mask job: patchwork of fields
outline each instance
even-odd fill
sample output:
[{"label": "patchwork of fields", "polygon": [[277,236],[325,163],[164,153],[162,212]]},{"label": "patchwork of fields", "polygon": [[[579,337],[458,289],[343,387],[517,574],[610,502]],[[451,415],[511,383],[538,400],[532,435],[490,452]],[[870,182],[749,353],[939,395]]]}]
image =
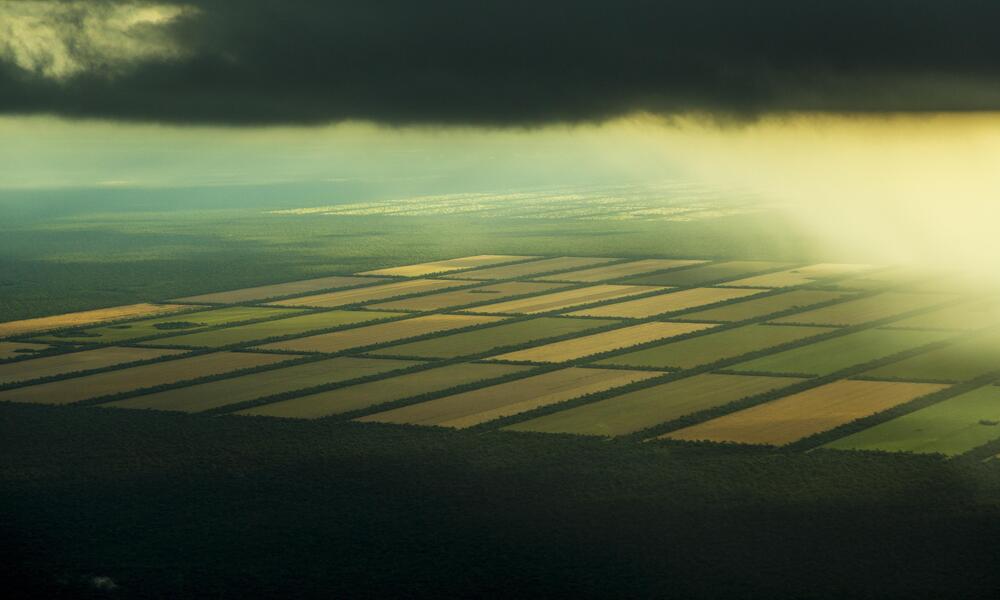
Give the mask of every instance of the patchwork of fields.
[{"label": "patchwork of fields", "polygon": [[1000,450],[1000,299],[948,287],[944,276],[925,283],[910,270],[837,263],[802,264],[744,260],[715,261],[697,257],[631,258],[481,254],[330,276],[0,324],[0,401],[301,419],[354,419],[360,422],[613,437],[666,444],[719,443],[814,449],[900,451],[995,456]]}]

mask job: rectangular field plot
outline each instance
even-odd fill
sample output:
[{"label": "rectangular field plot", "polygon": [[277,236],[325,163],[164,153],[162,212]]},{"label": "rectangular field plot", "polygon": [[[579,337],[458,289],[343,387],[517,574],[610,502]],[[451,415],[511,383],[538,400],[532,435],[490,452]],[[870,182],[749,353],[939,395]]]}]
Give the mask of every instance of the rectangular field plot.
[{"label": "rectangular field plot", "polygon": [[762,272],[780,268],[790,263],[785,263],[761,261],[728,261],[730,262],[715,263],[697,267],[643,276],[630,279],[624,283],[641,285],[696,286],[725,281],[747,276]]},{"label": "rectangular field plot", "polygon": [[360,410],[411,397],[436,392],[463,385],[502,377],[529,369],[529,367],[493,364],[463,363],[372,381],[241,410],[234,414],[292,418],[313,419]]},{"label": "rectangular field plot", "polygon": [[660,436],[665,439],[724,442],[751,444],[784,445],[885,410],[942,389],[947,386],[933,384],[857,381],[837,381],[736,412],[699,424]]},{"label": "rectangular field plot", "polygon": [[0,365],[0,385],[20,381],[24,381],[107,367],[183,353],[183,350],[165,350],[146,348],[107,347],[96,349],[50,356]]},{"label": "rectangular field plot", "polygon": [[1000,371],[1000,334],[991,334],[965,340],[866,372],[863,376],[884,379],[919,381],[923,380],[953,382],[966,381],[994,371]]},{"label": "rectangular field plot", "polygon": [[550,363],[567,361],[659,340],[686,334],[714,327],[712,324],[651,322],[557,342],[499,355],[491,358],[500,360]]},{"label": "rectangular field plot", "polygon": [[333,353],[353,348],[385,343],[423,335],[500,321],[502,317],[466,315],[428,315],[403,320],[322,334],[268,344],[259,347],[264,350],[319,352]]},{"label": "rectangular field plot", "polygon": [[282,308],[237,306],[186,313],[180,316],[162,317],[80,330],[68,331],[62,334],[46,336],[38,339],[66,341],[84,343],[118,343],[152,336],[197,331],[209,327],[260,319],[301,314],[299,310]]},{"label": "rectangular field plot", "polygon": [[844,302],[776,319],[774,323],[786,323],[816,325],[849,326],[862,324],[890,317],[922,308],[926,308],[955,299],[948,295],[886,292],[877,295]]},{"label": "rectangular field plot", "polygon": [[728,282],[724,285],[731,286],[738,286],[768,288],[780,288],[807,284],[828,278],[847,275],[871,269],[872,265],[827,263],[821,263],[763,275],[759,275]]},{"label": "rectangular field plot", "polygon": [[581,268],[619,260],[614,258],[572,257],[557,257],[510,265],[478,269],[471,271],[455,273],[446,277],[448,278],[478,280],[510,279],[528,277],[550,272]]},{"label": "rectangular field plot", "polygon": [[794,378],[704,374],[631,392],[579,406],[506,427],[511,430],[605,436],[617,436],[631,434],[700,411],[724,405],[745,398],[788,386],[802,380]]},{"label": "rectangular field plot", "polygon": [[537,296],[482,306],[468,310],[471,312],[493,314],[534,314],[564,309],[572,307],[636,295],[663,289],[654,287],[642,286],[612,285],[596,285]]},{"label": "rectangular field plot", "polygon": [[849,334],[791,349],[727,367],[729,371],[758,373],[826,375],[855,365],[859,365],[945,339],[949,335],[941,332],[872,329]]},{"label": "rectangular field plot", "polygon": [[159,345],[212,348],[235,344],[247,343],[282,336],[298,335],[319,330],[370,322],[403,316],[405,313],[333,310],[329,311],[309,313],[299,316],[177,336],[160,339],[147,343],[151,345]]},{"label": "rectangular field plot", "polygon": [[936,329],[963,331],[969,331],[982,329],[1000,324],[1000,302],[993,300],[957,304],[916,316],[896,321],[886,326],[893,328]]},{"label": "rectangular field plot", "polygon": [[669,269],[705,263],[708,261],[698,260],[647,259],[618,264],[591,268],[539,278],[544,281],[558,281],[580,283],[591,283],[618,279],[646,273],[661,271]]},{"label": "rectangular field plot", "polygon": [[306,293],[371,284],[384,280],[378,278],[346,276],[333,276],[319,278],[212,293],[182,298],[177,300],[184,302],[230,304],[260,301]]},{"label": "rectangular field plot", "polygon": [[601,306],[568,313],[573,316],[644,318],[737,299],[754,295],[763,291],[757,290],[714,288],[694,288]]},{"label": "rectangular field plot", "polygon": [[613,320],[589,319],[577,319],[561,317],[541,317],[534,319],[499,325],[492,327],[437,337],[431,339],[393,346],[375,351],[372,355],[437,358],[450,358],[484,353],[497,348],[519,345],[596,329],[617,323]]},{"label": "rectangular field plot", "polygon": [[219,352],[94,374],[46,383],[0,391],[0,401],[59,405],[173,383],[245,369],[274,364],[296,358],[288,355]]},{"label": "rectangular field plot", "polygon": [[951,456],[964,453],[976,447],[1000,438],[1000,388],[990,385],[945,400],[845,437],[828,444],[823,447],[838,449],[895,451],[926,453],[939,453]]},{"label": "rectangular field plot", "polygon": [[678,318],[685,320],[733,322],[763,317],[768,315],[799,308],[803,310],[815,305],[833,301],[846,297],[850,294],[839,292],[804,290],[794,290],[784,293],[758,298],[752,298],[739,302],[692,313],[687,313]]},{"label": "rectangular field plot", "polygon": [[669,369],[686,369],[758,351],[829,332],[829,329],[809,327],[751,325],[718,332],[652,347],[598,361],[597,365],[610,365]]},{"label": "rectangular field plot", "polygon": [[278,306],[331,308],[344,306],[358,303],[385,300],[402,296],[438,291],[458,286],[466,286],[468,282],[427,279],[414,279],[378,285],[337,291],[274,302],[269,304]]},{"label": "rectangular field plot", "polygon": [[192,307],[184,305],[158,304],[143,303],[102,309],[70,313],[45,317],[0,323],[0,338],[10,337],[43,332],[56,329],[75,328],[106,322],[164,314],[168,314],[192,310]]},{"label": "rectangular field plot", "polygon": [[361,273],[359,275],[370,275],[416,277],[493,265],[530,259],[539,257],[529,256],[507,255],[478,255],[467,257],[380,269]]},{"label": "rectangular field plot", "polygon": [[371,308],[381,310],[425,311],[440,310],[515,296],[541,293],[560,287],[560,284],[533,282],[506,282],[501,283],[408,298],[367,306]]},{"label": "rectangular field plot", "polygon": [[41,352],[51,349],[52,347],[46,344],[22,342],[0,342],[0,360],[6,360],[33,356]]},{"label": "rectangular field plot", "polygon": [[528,411],[544,406],[615,388],[655,376],[655,373],[618,370],[567,368],[408,406],[360,418],[360,421],[440,426],[458,428],[464,428]]},{"label": "rectangular field plot", "polygon": [[122,408],[147,409],[184,412],[199,412],[288,392],[350,380],[413,366],[420,363],[413,361],[387,360],[345,357],[331,359],[308,363],[154,393],[112,402],[105,405]]}]

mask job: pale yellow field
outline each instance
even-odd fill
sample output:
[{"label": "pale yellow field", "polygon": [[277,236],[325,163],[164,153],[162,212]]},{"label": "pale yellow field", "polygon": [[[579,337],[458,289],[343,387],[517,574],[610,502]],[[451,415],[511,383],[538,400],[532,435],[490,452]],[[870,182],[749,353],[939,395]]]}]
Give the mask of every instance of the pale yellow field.
[{"label": "pale yellow field", "polygon": [[551,363],[566,361],[658,340],[703,330],[718,326],[713,324],[651,322],[538,346],[496,356],[491,358],[501,360]]},{"label": "pale yellow field", "polygon": [[97,349],[50,356],[0,365],[0,385],[18,381],[24,381],[87,370],[109,367],[120,364],[152,359],[170,355],[183,354],[186,350],[167,350],[147,348],[108,347]]},{"label": "pale yellow field", "polygon": [[193,307],[181,305],[141,303],[137,304],[56,315],[52,316],[0,323],[0,338],[35,333],[57,329],[78,327],[119,320],[174,313],[193,309]]},{"label": "pale yellow field", "polygon": [[484,266],[537,258],[533,256],[503,255],[478,255],[467,257],[380,269],[359,273],[361,275],[371,275],[417,277]]},{"label": "pale yellow field", "polygon": [[289,355],[219,352],[100,373],[35,385],[0,391],[0,401],[7,401],[55,405],[68,404],[88,399],[214,375],[291,360],[297,357]]},{"label": "pale yellow field", "polygon": [[440,293],[395,300],[366,307],[381,310],[427,311],[443,309],[488,301],[492,299],[502,299],[507,297],[541,293],[563,286],[563,284],[532,282],[522,282],[514,281],[481,286],[474,288],[447,291]]},{"label": "pale yellow field", "polygon": [[573,368],[567,368],[408,406],[360,418],[359,421],[428,425],[458,428],[463,428],[532,410],[547,405],[622,386],[659,375],[651,372]]},{"label": "pale yellow field", "polygon": [[598,282],[669,269],[684,266],[699,264],[707,262],[703,260],[646,259],[613,265],[591,268],[539,278],[544,281],[560,281],[580,283]]},{"label": "pale yellow field", "polygon": [[614,317],[646,318],[651,316],[703,306],[750,296],[764,292],[760,290],[733,289],[719,288],[694,288],[679,291],[576,311],[568,314],[572,316]]},{"label": "pale yellow field", "polygon": [[811,283],[818,279],[836,276],[842,276],[865,271],[873,268],[873,265],[838,263],[821,263],[769,274],[754,276],[725,283],[726,286],[738,286],[765,288],[776,288],[787,287]]},{"label": "pale yellow field", "polygon": [[333,276],[327,277],[269,285],[205,294],[178,299],[178,301],[201,303],[237,303],[257,301],[303,293],[375,283],[384,279],[347,276]]},{"label": "pale yellow field", "polygon": [[5,360],[22,357],[27,357],[39,352],[49,349],[51,346],[47,344],[20,342],[0,342],[0,360]]},{"label": "pale yellow field", "polygon": [[337,352],[352,348],[400,340],[421,335],[473,326],[502,320],[502,317],[471,315],[446,315],[442,314],[421,316],[410,319],[379,324],[306,337],[263,345],[258,349],[313,352]]},{"label": "pale yellow field", "polygon": [[935,384],[843,380],[814,388],[733,413],[696,425],[666,434],[659,437],[679,440],[727,442],[754,444],[784,445],[806,437],[885,410],[939,390],[948,386]]},{"label": "pale yellow field", "polygon": [[587,267],[614,261],[620,259],[610,258],[576,257],[557,257],[523,263],[487,268],[447,275],[447,278],[479,280],[507,279],[525,277],[555,271]]},{"label": "pale yellow field", "polygon": [[896,328],[936,329],[973,331],[1000,324],[1000,303],[995,300],[968,303],[963,303],[894,322],[886,327]]},{"label": "pale yellow field", "polygon": [[635,295],[667,288],[650,286],[610,285],[596,285],[591,286],[492,304],[473,308],[470,312],[482,313],[519,314],[534,314]]},{"label": "pale yellow field", "polygon": [[414,279],[360,288],[337,291],[269,303],[275,306],[295,307],[302,306],[326,308],[343,306],[356,303],[388,299],[405,295],[436,291],[458,286],[467,285],[467,282],[424,279]]},{"label": "pale yellow field", "polygon": [[844,302],[780,318],[772,321],[776,323],[849,326],[866,323],[922,308],[929,307],[952,300],[952,296],[942,294],[885,292],[874,296]]}]

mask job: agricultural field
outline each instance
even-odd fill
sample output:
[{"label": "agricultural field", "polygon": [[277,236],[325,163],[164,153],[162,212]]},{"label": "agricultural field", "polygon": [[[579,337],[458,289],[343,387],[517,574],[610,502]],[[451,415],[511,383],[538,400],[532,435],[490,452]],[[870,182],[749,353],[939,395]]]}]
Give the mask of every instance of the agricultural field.
[{"label": "agricultural field", "polygon": [[432,294],[412,297],[366,306],[367,309],[391,311],[411,311],[415,312],[444,310],[472,304],[483,303],[502,298],[543,293],[564,286],[549,283],[512,281]]},{"label": "agricultural field", "polygon": [[542,277],[538,280],[579,283],[594,283],[619,279],[631,276],[700,264],[707,262],[700,260],[646,259],[584,269]]},{"label": "agricultural field", "polygon": [[483,268],[446,275],[445,278],[476,280],[494,280],[522,278],[583,268],[619,260],[612,258],[580,257],[555,257],[503,266]]},{"label": "agricultural field", "polygon": [[635,433],[690,414],[724,405],[745,398],[767,392],[803,381],[795,378],[712,374],[702,374],[630,392],[507,426],[508,430],[603,436],[620,436]]},{"label": "agricultural field", "polygon": [[967,339],[865,372],[863,376],[867,378],[913,381],[923,380],[949,382],[967,381],[995,371],[1000,375],[1000,333],[990,333]]},{"label": "agricultural field", "polygon": [[608,365],[662,369],[687,369],[797,341],[828,332],[826,328],[787,326],[749,325],[718,332],[710,332],[705,335],[655,346],[597,361],[596,365]]},{"label": "agricultural field", "polygon": [[726,286],[770,288],[779,288],[797,286],[820,282],[825,279],[844,276],[872,269],[870,265],[828,263],[821,263],[767,274],[754,276],[724,283]]},{"label": "agricultural field", "polygon": [[950,456],[959,455],[1000,438],[1000,386],[988,385],[939,402],[839,439],[823,446],[827,448],[846,450],[872,450],[926,453],[940,453]]},{"label": "agricultural field", "polygon": [[580,319],[565,317],[540,317],[461,333],[443,335],[432,339],[391,346],[372,352],[373,355],[437,358],[451,358],[485,353],[500,347],[515,346],[562,336],[576,334],[615,324],[619,321],[596,319]]},{"label": "agricultural field", "polygon": [[117,347],[107,347],[42,357],[0,365],[0,385],[56,376],[78,372],[105,368],[128,363],[155,359],[183,353],[185,351],[144,348]]},{"label": "agricultural field", "polygon": [[950,336],[944,332],[868,329],[768,355],[726,368],[730,371],[759,373],[825,375],[850,367],[863,364],[946,339]]},{"label": "agricultural field", "polygon": [[800,392],[719,417],[696,425],[662,435],[661,439],[722,442],[782,446],[888,409],[940,390],[947,387],[939,384],[842,380]]},{"label": "agricultural field", "polygon": [[0,401],[60,405],[119,394],[247,369],[271,365],[294,359],[296,356],[258,353],[217,352],[208,354],[171,360],[88,375],[0,391]]},{"label": "agricultural field", "polygon": [[23,342],[0,342],[0,360],[8,360],[33,356],[51,349],[53,347],[46,344]]},{"label": "agricultural field", "polygon": [[428,279],[414,279],[338,291],[301,297],[274,302],[269,304],[276,306],[299,307],[332,308],[387,299],[414,294],[443,290],[448,288],[468,285],[468,282]]},{"label": "agricultural field", "polygon": [[535,314],[566,309],[576,306],[595,303],[663,290],[662,288],[648,286],[614,285],[603,284],[573,289],[547,294],[481,306],[468,310],[472,312],[490,314]]},{"label": "agricultural field", "polygon": [[919,309],[932,307],[956,299],[950,295],[918,293],[886,292],[877,295],[848,301],[776,319],[775,323],[840,326],[853,326],[888,318]]},{"label": "agricultural field", "polygon": [[478,255],[454,259],[379,269],[365,272],[359,275],[395,276],[400,277],[417,277],[450,272],[537,258],[533,256],[499,255]]},{"label": "agricultural field", "polygon": [[915,316],[895,321],[886,326],[893,328],[931,329],[937,329],[967,331],[974,331],[991,327],[1000,324],[1000,303],[996,300],[992,299],[985,301],[964,302]]},{"label": "agricultural field", "polygon": [[110,407],[188,412],[201,412],[266,397],[360,378],[419,365],[415,361],[389,360],[347,357],[333,358],[173,389],[112,402],[103,405]]},{"label": "agricultural field", "polygon": [[723,302],[730,301],[762,293],[758,290],[751,290],[716,288],[692,288],[638,299],[599,306],[568,313],[572,316],[610,317],[631,318],[646,318]]},{"label": "agricultural field", "polygon": [[501,321],[503,317],[472,315],[453,315],[442,314],[419,316],[403,320],[338,331],[267,344],[258,348],[262,350],[277,350],[281,351],[334,353],[354,348],[386,343],[424,335]]},{"label": "agricultural field", "polygon": [[531,367],[486,363],[460,363],[348,386],[257,406],[238,411],[234,414],[306,419],[314,419],[357,411],[408,398],[446,390],[463,385],[491,380],[526,371]]},{"label": "agricultural field", "polygon": [[643,276],[627,279],[624,283],[639,285],[655,285],[685,287],[692,287],[727,281],[781,268],[789,265],[785,263],[762,261],[727,261]]},{"label": "agricultural field", "polygon": [[659,340],[696,332],[715,327],[711,324],[651,322],[561,341],[503,354],[491,358],[496,360],[550,363],[563,362]]},{"label": "agricultural field", "polygon": [[216,304],[231,304],[251,302],[259,302],[279,298],[321,291],[368,285],[386,281],[384,278],[345,276],[331,276],[326,277],[269,285],[192,296],[175,300],[179,302]]},{"label": "agricultural field", "polygon": [[686,313],[677,317],[678,319],[708,322],[731,322],[762,318],[777,313],[797,309],[804,310],[816,305],[843,299],[850,296],[846,293],[814,290],[793,290],[783,293],[756,298],[752,297],[742,301],[694,312]]},{"label": "agricultural field", "polygon": [[598,392],[654,377],[655,373],[637,371],[567,368],[436,399],[383,412],[357,419],[357,421],[425,425],[458,428],[465,428]]},{"label": "agricultural field", "polygon": [[0,339],[9,337],[22,336],[28,334],[35,334],[58,329],[75,328],[101,323],[141,317],[190,311],[192,307],[184,305],[139,303],[131,305],[100,309],[0,323]]}]

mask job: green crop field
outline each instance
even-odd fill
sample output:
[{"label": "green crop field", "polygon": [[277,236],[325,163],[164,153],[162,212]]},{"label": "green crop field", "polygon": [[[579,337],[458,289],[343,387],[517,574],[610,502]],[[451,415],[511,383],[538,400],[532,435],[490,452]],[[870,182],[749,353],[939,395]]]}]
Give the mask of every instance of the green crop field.
[{"label": "green crop field", "polygon": [[788,292],[760,298],[753,298],[743,301],[701,311],[685,314],[676,318],[684,320],[731,322],[758,318],[793,309],[806,309],[813,305],[829,302],[848,297],[846,293],[815,290],[794,290]]},{"label": "green crop field", "polygon": [[867,377],[901,380],[935,380],[956,382],[969,380],[994,371],[1000,372],[1000,335],[989,334],[953,344],[880,367],[863,374]]},{"label": "green crop field", "polygon": [[887,292],[873,296],[853,300],[776,319],[775,323],[845,326],[857,325],[891,317],[921,308],[925,308],[944,303],[956,298],[946,294],[928,294]]}]

